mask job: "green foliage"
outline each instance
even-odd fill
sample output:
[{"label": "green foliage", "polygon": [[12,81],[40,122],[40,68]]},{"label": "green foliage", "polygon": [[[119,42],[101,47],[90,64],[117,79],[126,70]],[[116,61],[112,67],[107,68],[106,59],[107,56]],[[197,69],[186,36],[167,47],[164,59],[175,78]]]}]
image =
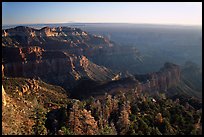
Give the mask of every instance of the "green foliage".
[{"label": "green foliage", "polygon": [[61,128],[62,133],[63,131],[62,135],[74,135],[74,133],[72,133],[72,131],[68,128],[64,126],[62,127]]},{"label": "green foliage", "polygon": [[155,135],[162,135],[162,134],[156,126],[156,128],[154,127],[153,126],[152,133],[150,134]]},{"label": "green foliage", "polygon": [[139,125],[139,128],[142,132],[143,130],[143,134],[148,128],[147,122],[146,124],[143,120],[144,119],[139,119],[138,121]]},{"label": "green foliage", "polygon": [[[81,116],[80,110],[86,109],[91,111],[91,115],[97,123],[98,130],[93,134],[104,135],[117,135],[115,134],[124,135],[187,135],[196,134],[196,135],[201,133],[199,128],[196,129],[194,125],[201,119],[202,112],[198,111],[195,109],[187,109],[184,105],[177,102],[173,101],[163,94],[157,94],[163,96],[154,96],[157,102],[154,102],[150,99],[153,98],[149,95],[147,93],[138,97],[134,100],[130,92],[128,96],[125,94],[120,93],[119,95],[113,96],[106,94],[103,99],[97,100],[92,97],[90,99],[81,101],[77,101],[78,106],[76,109],[75,113],[72,113],[72,120],[79,123],[85,121],[86,119],[82,120],[83,118],[76,115],[78,112]],[[57,134],[67,135],[78,134],[76,133],[85,134],[89,132],[86,130],[86,126],[82,126],[74,128],[76,132],[73,133],[72,127],[66,123],[62,121],[58,124],[62,126],[61,127]],[[65,117],[62,119],[70,120],[70,113],[74,110],[68,107],[66,112],[65,108],[60,111],[61,112],[60,117]],[[36,134],[40,134],[39,131],[44,129],[38,122],[37,127],[35,131]],[[75,101],[73,100],[70,105],[72,106]],[[160,122],[158,122],[158,114],[160,117]],[[130,101],[128,97],[131,97]],[[43,121],[42,119],[37,121]]]},{"label": "green foliage", "polygon": [[102,128],[99,134],[100,135],[114,135],[115,133],[114,134],[114,129],[110,126],[106,125],[103,129]]},{"label": "green foliage", "polygon": [[130,121],[131,121],[135,122],[136,120],[136,115],[132,114],[130,114],[130,119],[129,117]]},{"label": "green foliage", "polygon": [[34,135],[46,135],[47,133],[47,131],[45,125],[46,116],[45,113],[42,108],[39,107],[34,109],[34,114],[33,118],[35,122],[34,126],[33,124],[33,129]]}]

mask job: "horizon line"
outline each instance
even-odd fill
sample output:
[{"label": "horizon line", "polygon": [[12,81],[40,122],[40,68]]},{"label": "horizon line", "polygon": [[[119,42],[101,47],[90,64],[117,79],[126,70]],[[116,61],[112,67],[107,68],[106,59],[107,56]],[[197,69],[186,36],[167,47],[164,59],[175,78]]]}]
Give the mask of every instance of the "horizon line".
[{"label": "horizon line", "polygon": [[188,26],[197,27],[195,26],[200,27],[202,27],[202,24],[198,25],[200,24],[191,24],[193,25],[189,24],[181,24],[171,23],[167,24],[159,23],[138,23],[122,22],[69,22],[65,23],[28,23],[22,24],[24,23],[20,24],[2,24],[2,26],[10,26],[14,25],[12,26],[28,25],[41,25],[45,24],[45,25],[60,24],[125,24],[140,25],[157,25],[172,26]]}]

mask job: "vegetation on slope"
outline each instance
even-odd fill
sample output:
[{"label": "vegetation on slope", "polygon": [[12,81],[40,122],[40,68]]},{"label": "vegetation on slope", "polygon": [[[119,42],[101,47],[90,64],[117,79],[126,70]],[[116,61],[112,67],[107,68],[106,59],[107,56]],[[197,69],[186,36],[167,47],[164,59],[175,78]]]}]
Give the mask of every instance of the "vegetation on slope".
[{"label": "vegetation on slope", "polygon": [[[132,92],[125,93],[121,93],[113,97],[113,96],[107,94],[101,99],[90,98],[90,99],[82,101],[74,100],[68,104],[67,103],[67,108],[63,108],[63,110],[52,112],[53,115],[60,115],[60,118],[65,118],[60,120],[57,116],[53,119],[53,117],[48,117],[47,125],[53,125],[52,121],[55,122],[56,127],[52,128],[48,127],[48,134],[64,134],[85,135],[89,134],[91,135],[95,134],[99,135],[103,134],[116,135],[114,134],[123,135],[184,135],[201,134],[202,129],[201,125],[202,121],[201,114],[202,116],[202,111],[201,107],[195,107],[190,100],[184,100],[179,101],[179,96],[171,99],[166,97],[164,93],[158,93],[157,95],[151,96],[146,93],[142,95]],[[194,104],[198,104],[201,103],[197,100],[194,100]],[[62,123],[60,121],[66,121]]]},{"label": "vegetation on slope", "polygon": [[57,86],[50,85],[40,80],[29,79],[21,78],[8,78],[6,77],[2,79],[2,83],[6,93],[6,106],[2,106],[2,134],[7,135],[21,135],[25,134],[26,135],[30,135],[38,133],[40,133],[36,131],[37,128],[42,127],[46,129],[43,124],[40,126],[39,125],[42,121],[46,115],[45,114],[51,110],[59,108],[65,105],[68,100],[64,90],[61,87]]}]

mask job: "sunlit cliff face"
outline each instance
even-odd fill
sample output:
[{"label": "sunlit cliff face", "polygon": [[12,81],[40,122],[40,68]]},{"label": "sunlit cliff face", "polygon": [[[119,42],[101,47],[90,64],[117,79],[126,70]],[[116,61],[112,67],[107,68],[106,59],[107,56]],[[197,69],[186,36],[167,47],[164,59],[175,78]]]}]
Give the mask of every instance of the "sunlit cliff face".
[{"label": "sunlit cliff face", "polygon": [[[6,96],[5,98],[6,94],[6,93],[2,84],[2,105],[5,106],[6,106]],[[2,64],[2,79],[4,76],[4,66]]]}]

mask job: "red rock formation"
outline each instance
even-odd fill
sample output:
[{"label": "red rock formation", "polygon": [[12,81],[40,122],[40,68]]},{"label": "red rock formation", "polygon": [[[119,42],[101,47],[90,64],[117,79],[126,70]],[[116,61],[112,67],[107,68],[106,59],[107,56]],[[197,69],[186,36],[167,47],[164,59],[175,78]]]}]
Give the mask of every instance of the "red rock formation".
[{"label": "red rock formation", "polygon": [[168,66],[166,63],[164,66],[159,72],[156,72],[144,75],[138,75],[134,77],[136,78],[130,78],[130,77],[114,81],[95,88],[93,90],[89,91],[90,94],[96,97],[96,96],[100,97],[100,95],[102,95],[106,92],[110,94],[116,94],[120,91],[125,92],[133,91],[137,94],[148,92],[153,94],[160,91],[165,92],[170,88],[174,87],[178,85],[180,81],[180,70],[179,66],[172,64],[168,63]]},{"label": "red rock formation", "polygon": [[[150,74],[147,74],[150,79],[147,79],[146,82],[142,83],[142,90],[145,91],[157,91],[162,90],[160,91],[165,91],[169,88],[176,86],[180,81],[180,70],[179,66],[170,63],[166,63],[162,69],[158,72]],[[139,84],[138,87],[139,88],[141,88]]]},{"label": "red rock formation", "polygon": [[[91,35],[79,29],[63,27],[51,28],[45,27],[39,30],[27,27],[20,26],[12,29],[7,29],[2,31],[3,58],[5,66],[5,76],[22,77],[39,77],[54,84],[67,85],[84,77],[87,77],[95,81],[106,82],[112,80],[116,75],[106,68],[93,63],[85,56],[94,57],[90,59],[97,61],[102,59],[102,62],[108,60],[112,57],[116,58],[108,66],[117,66],[115,61],[123,59],[123,67],[119,62],[121,69],[127,69],[126,58],[137,58],[138,51],[133,47],[110,46],[111,44],[109,40],[101,36]],[[134,87],[133,82],[139,92],[146,91],[158,91],[160,90],[165,91],[172,86],[176,86],[180,79],[180,68],[174,64],[166,63],[162,69],[158,72],[139,76],[142,80],[137,81],[129,79],[126,83],[124,79],[121,84],[122,88]],[[112,89],[112,87],[107,89]]]},{"label": "red rock formation", "polygon": [[[45,80],[54,84],[59,84],[61,85],[67,82],[71,84],[83,77],[87,77],[97,81],[104,81],[108,80],[111,81],[111,79],[116,75],[111,72],[111,71],[104,67],[100,66],[97,65],[91,62],[84,56],[78,56],[69,54],[63,51],[47,51],[39,47],[34,46],[34,47],[9,48],[4,48],[5,69],[5,75],[7,76],[18,77],[39,77]],[[14,58],[7,55],[11,55],[12,54],[14,55],[18,58]],[[22,91],[26,91],[25,89]]]},{"label": "red rock formation", "polygon": [[36,29],[28,27],[20,26],[19,27],[3,30],[2,31],[2,45],[7,46],[14,47],[18,47],[39,46],[44,46],[45,48],[54,49],[58,49],[63,48],[63,49],[80,47],[80,49],[85,49],[87,46],[84,47],[79,45],[87,45],[94,47],[94,48],[102,46],[106,46],[110,45],[110,41],[106,40],[102,37],[95,37],[92,35],[77,28],[59,27],[53,28],[45,27],[41,29]]},{"label": "red rock formation", "polygon": [[38,82],[36,80],[32,79],[33,80],[26,80],[27,84],[21,86],[21,94],[20,92],[21,96],[23,94],[30,94],[31,90],[34,92],[36,92],[39,88]]}]

